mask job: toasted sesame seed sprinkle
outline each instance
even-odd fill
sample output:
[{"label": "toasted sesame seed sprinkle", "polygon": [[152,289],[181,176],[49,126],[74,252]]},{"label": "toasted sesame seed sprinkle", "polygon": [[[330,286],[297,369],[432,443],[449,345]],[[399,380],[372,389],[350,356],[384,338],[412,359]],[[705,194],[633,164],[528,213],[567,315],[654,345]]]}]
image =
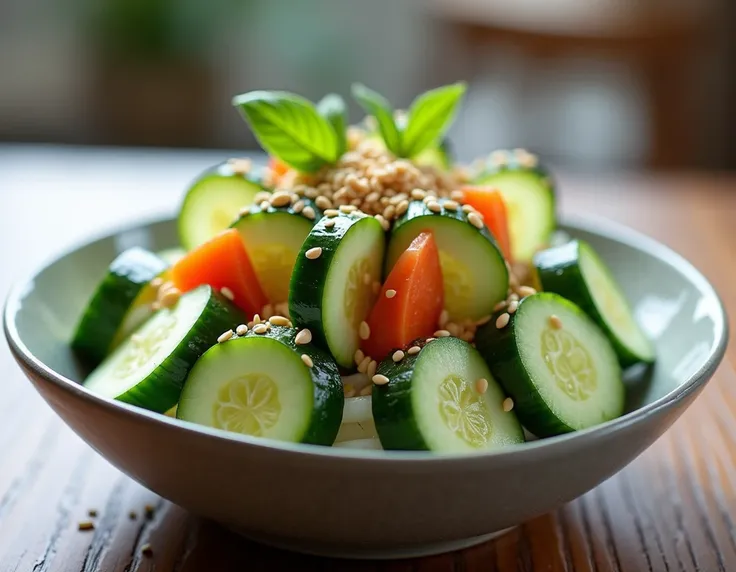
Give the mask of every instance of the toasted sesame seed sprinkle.
[{"label": "toasted sesame seed sprinkle", "polygon": [[508,303],[508,301],[507,300],[503,300],[499,302],[494,306],[493,311],[496,312],[504,308]]},{"label": "toasted sesame seed sprinkle", "polygon": [[505,398],[502,404],[503,410],[505,412],[510,412],[514,407],[514,402],[512,398],[508,397],[506,398]]},{"label": "toasted sesame seed sprinkle", "polygon": [[88,516],[94,518],[98,516],[98,511],[95,509],[89,509],[88,512]]},{"label": "toasted sesame seed sprinkle", "polygon": [[384,218],[384,216],[380,214],[377,214],[373,216],[378,220],[382,227],[384,231],[388,231],[390,227],[390,225],[388,221]]},{"label": "toasted sesame seed sprinkle", "polygon": [[334,227],[335,223],[335,221],[331,219],[329,219],[324,223],[324,227],[326,228],[330,228]]},{"label": "toasted sesame seed sprinkle", "polygon": [[93,522],[89,521],[82,521],[78,523],[78,530],[82,531],[86,531],[93,530],[95,527]]},{"label": "toasted sesame seed sprinkle", "polygon": [[397,363],[401,361],[405,356],[404,352],[401,350],[396,350],[392,355],[392,360]]},{"label": "toasted sesame seed sprinkle", "polygon": [[217,338],[217,342],[219,343],[223,343],[231,339],[234,334],[233,330],[231,329],[224,332]]},{"label": "toasted sesame seed sprinkle", "polygon": [[473,206],[468,204],[464,204],[462,207],[462,211],[466,213],[467,214],[471,213],[476,212],[476,210]]},{"label": "toasted sesame seed sprinkle", "polygon": [[237,326],[236,330],[235,330],[237,335],[242,336],[246,334],[248,330],[248,326],[245,324],[241,324]]},{"label": "toasted sesame seed sprinkle", "polygon": [[322,248],[320,247],[315,247],[306,251],[305,255],[308,259],[312,260],[316,259],[320,257],[322,253]]},{"label": "toasted sesame seed sprinkle", "polygon": [[362,361],[358,364],[357,368],[358,372],[362,373],[366,373],[368,366],[369,365],[371,361],[371,357],[369,356],[365,356]]},{"label": "toasted sesame seed sprinkle", "polygon": [[485,315],[476,321],[475,324],[476,326],[480,326],[484,325],[489,322],[492,318],[492,316],[490,315]]},{"label": "toasted sesame seed sprinkle", "polygon": [[432,212],[436,213],[440,213],[442,211],[442,207],[438,202],[434,201],[427,203],[427,208]]},{"label": "toasted sesame seed sprinkle", "polygon": [[260,203],[260,209],[264,211],[268,211],[271,205],[269,200],[265,200]]},{"label": "toasted sesame seed sprinkle", "polygon": [[413,345],[415,346],[411,346],[407,351],[407,354],[411,355],[415,355],[421,351],[421,349],[419,346]]},{"label": "toasted sesame seed sprinkle", "polygon": [[556,315],[551,315],[549,319],[549,322],[551,326],[555,329],[561,329],[563,325],[563,324],[560,318]]},{"label": "toasted sesame seed sprinkle", "polygon": [[324,209],[328,209],[332,208],[332,203],[326,196],[322,195],[316,197],[315,202],[316,206],[324,210]]},{"label": "toasted sesame seed sprinkle", "polygon": [[227,287],[224,287],[220,289],[220,293],[226,298],[231,301],[234,300],[234,295],[232,291],[232,290]]},{"label": "toasted sesame seed sprinkle", "polygon": [[301,354],[301,359],[306,366],[307,364],[307,367],[312,368],[314,364],[312,358],[306,354]]},{"label": "toasted sesame seed sprinkle", "polygon": [[524,297],[531,296],[537,293],[536,289],[529,286],[520,286],[518,289],[518,293],[520,297]]},{"label": "toasted sesame seed sprinkle", "polygon": [[385,293],[386,298],[388,298],[390,299],[396,296],[397,292],[395,289],[387,289]]},{"label": "toasted sesame seed sprinkle", "polygon": [[372,376],[372,382],[376,385],[385,385],[389,383],[389,378],[384,375],[380,374],[377,374]]},{"label": "toasted sesame seed sprinkle", "polygon": [[295,337],[295,344],[300,345],[304,345],[310,343],[312,340],[312,335],[310,330],[305,328],[299,331]]},{"label": "toasted sesame seed sprinkle", "polygon": [[362,321],[359,326],[359,337],[364,340],[367,340],[370,336],[370,328],[367,322],[363,321]]},{"label": "toasted sesame seed sprinkle", "polygon": [[300,199],[295,202],[292,207],[293,212],[297,213],[297,214],[302,212],[306,206],[304,201]]},{"label": "toasted sesame seed sprinkle", "polygon": [[340,211],[336,209],[328,209],[323,212],[325,216],[330,218],[338,216],[340,213]]},{"label": "toasted sesame seed sprinkle", "polygon": [[357,210],[357,209],[358,208],[353,205],[341,205],[339,208],[340,211],[347,214],[351,213]]},{"label": "toasted sesame seed sprinkle", "polygon": [[262,321],[259,314],[255,314],[252,321],[254,325],[255,324],[258,324]]},{"label": "toasted sesame seed sprinkle", "polygon": [[290,324],[290,320],[287,318],[283,316],[277,315],[275,315],[268,319],[270,323],[275,326],[287,326]]},{"label": "toasted sesame seed sprinkle", "polygon": [[451,192],[450,196],[453,201],[456,201],[460,203],[464,200],[464,195],[463,191],[455,190]]},{"label": "toasted sesame seed sprinkle", "polygon": [[411,198],[415,200],[422,200],[425,198],[426,194],[425,190],[420,189],[416,188],[418,189],[413,189],[411,192]]},{"label": "toasted sesame seed sprinkle", "polygon": [[483,378],[479,378],[475,383],[475,386],[478,393],[482,394],[486,393],[489,384],[488,383],[487,379]]},{"label": "toasted sesame seed sprinkle", "polygon": [[363,360],[366,357],[364,353],[361,349],[357,349],[354,355],[354,361],[356,365],[360,364]]},{"label": "toasted sesame seed sprinkle", "polygon": [[255,204],[259,204],[263,202],[264,201],[268,201],[271,195],[271,193],[267,191],[260,191],[255,195],[253,200]]},{"label": "toasted sesame seed sprinkle", "polygon": [[230,158],[227,162],[235,174],[246,175],[251,169],[252,165],[252,161],[247,158]]},{"label": "toasted sesame seed sprinkle", "polygon": [[152,547],[148,542],[141,547],[141,553],[145,556],[150,556],[154,553]]},{"label": "toasted sesame seed sprinkle", "polygon": [[399,216],[403,215],[408,209],[409,203],[407,200],[402,200],[397,204],[396,209],[396,215]]},{"label": "toasted sesame seed sprinkle", "polygon": [[448,200],[443,203],[444,208],[449,211],[453,212],[457,210],[459,206],[457,202],[453,200]]},{"label": "toasted sesame seed sprinkle", "polygon": [[508,325],[510,319],[510,315],[509,314],[504,312],[497,318],[495,324],[498,329],[501,329]]},{"label": "toasted sesame seed sprinkle", "polygon": [[311,220],[313,220],[316,218],[316,214],[314,210],[311,206],[307,206],[303,209],[302,213],[305,217]]},{"label": "toasted sesame seed sprinkle", "polygon": [[467,217],[469,222],[474,226],[479,229],[481,229],[485,226],[482,220],[478,215],[478,214],[474,212],[470,212]]},{"label": "toasted sesame seed sprinkle", "polygon": [[375,375],[378,366],[378,362],[377,361],[372,359],[369,363],[367,368],[366,371],[366,375],[371,378]]},{"label": "toasted sesame seed sprinkle", "polygon": [[164,281],[162,277],[156,277],[150,282],[150,286],[155,289],[159,288],[163,285]]},{"label": "toasted sesame seed sprinkle", "polygon": [[451,336],[451,332],[446,329],[441,329],[434,332],[433,336],[437,338],[443,337],[447,337]]},{"label": "toasted sesame seed sprinkle", "polygon": [[519,301],[519,295],[515,293],[511,293],[508,298],[509,303],[513,301]]},{"label": "toasted sesame seed sprinkle", "polygon": [[427,344],[435,340],[437,338],[433,337],[429,337],[425,339],[425,344]]},{"label": "toasted sesame seed sprinkle", "polygon": [[507,311],[510,314],[514,314],[518,308],[519,301],[513,301],[509,303]]},{"label": "toasted sesame seed sprinkle", "polygon": [[291,203],[291,193],[284,191],[277,191],[271,195],[270,200],[270,204],[274,207],[283,207]]},{"label": "toasted sesame seed sprinkle", "polygon": [[239,210],[239,216],[246,216],[250,214],[250,208],[249,206],[245,206]]}]

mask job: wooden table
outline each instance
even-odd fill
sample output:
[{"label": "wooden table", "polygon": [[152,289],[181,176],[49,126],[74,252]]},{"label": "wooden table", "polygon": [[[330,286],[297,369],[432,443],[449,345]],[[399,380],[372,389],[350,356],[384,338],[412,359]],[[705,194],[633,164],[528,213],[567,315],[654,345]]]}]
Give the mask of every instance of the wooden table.
[{"label": "wooden table", "polygon": [[[665,436],[626,469],[591,492],[554,513],[534,519],[496,541],[457,553],[415,560],[380,563],[340,561],[305,557],[262,547],[197,518],[150,493],[109,465],[60,422],[25,380],[2,343],[0,361],[0,572],[101,571],[229,572],[239,570],[381,570],[429,572],[498,570],[637,571],[736,571],[736,377],[733,366],[736,355],[731,347],[723,365],[697,402]],[[201,168],[227,155],[219,153],[178,153],[31,147],[0,147],[0,293],[58,251],[118,224],[174,211],[187,180]],[[626,223],[661,240],[695,262],[720,291],[732,315],[736,317],[736,242],[732,239],[736,218],[736,178],[690,175],[652,178],[643,176],[582,177],[562,175],[561,200],[563,213],[595,212]],[[99,511],[96,530],[82,533],[76,527],[91,507]],[[147,503],[156,507],[152,519],[142,516]],[[140,549],[148,543],[155,548],[152,556],[143,556]]]}]

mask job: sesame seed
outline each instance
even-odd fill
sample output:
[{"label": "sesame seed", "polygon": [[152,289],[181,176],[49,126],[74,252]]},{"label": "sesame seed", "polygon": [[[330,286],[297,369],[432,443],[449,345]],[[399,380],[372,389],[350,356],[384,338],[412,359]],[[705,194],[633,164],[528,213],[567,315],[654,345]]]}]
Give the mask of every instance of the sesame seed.
[{"label": "sesame seed", "polygon": [[453,200],[448,200],[443,203],[443,205],[446,210],[454,212],[455,211],[459,208],[459,206],[457,202]]},{"label": "sesame seed", "polygon": [[505,398],[502,404],[503,410],[505,412],[510,412],[514,407],[514,402],[512,398],[508,397],[506,398]]},{"label": "sesame seed", "polygon": [[250,208],[251,207],[248,206],[244,207],[239,210],[239,216],[246,216],[250,214]]},{"label": "sesame seed", "polygon": [[320,257],[322,253],[322,248],[320,247],[315,247],[306,251],[305,255],[308,259],[312,260],[316,259]]},{"label": "sesame seed", "polygon": [[263,202],[264,201],[268,201],[271,195],[271,193],[267,191],[259,191],[254,197],[254,203],[259,204]]},{"label": "sesame seed", "polygon": [[396,363],[400,362],[405,356],[404,352],[401,350],[396,350],[392,355],[392,360]]},{"label": "sesame seed", "polygon": [[153,550],[150,544],[146,542],[141,548],[141,552],[144,556],[148,556],[149,557],[153,555]]},{"label": "sesame seed", "polygon": [[372,283],[372,278],[371,274],[366,272],[363,276],[363,283],[366,285],[368,285]]},{"label": "sesame seed", "polygon": [[366,321],[362,321],[359,326],[359,337],[364,340],[367,340],[370,336],[370,328]]},{"label": "sesame seed", "polygon": [[438,338],[443,337],[447,337],[451,336],[451,332],[446,329],[441,329],[434,332],[433,336]]},{"label": "sesame seed", "polygon": [[426,192],[424,190],[416,188],[411,191],[411,195],[412,199],[417,200],[422,200],[426,197]]},{"label": "sesame seed", "polygon": [[89,509],[88,512],[88,516],[94,518],[98,516],[98,511],[95,509]]},{"label": "sesame seed", "polygon": [[385,385],[389,383],[389,379],[385,376],[381,374],[377,374],[371,377],[372,381],[375,385]]},{"label": "sesame seed", "polygon": [[464,194],[462,191],[456,190],[451,192],[450,196],[453,201],[462,202],[464,199]]},{"label": "sesame seed", "polygon": [[287,326],[290,324],[290,320],[284,316],[276,315],[272,316],[269,320],[272,325],[277,326]]},{"label": "sesame seed", "polygon": [[384,231],[388,231],[390,227],[389,223],[381,214],[377,214],[373,216],[378,220],[382,227]]},{"label": "sesame seed", "polygon": [[253,327],[253,332],[256,334],[261,335],[265,334],[268,330],[268,325],[265,323],[260,323],[262,324],[258,324]]},{"label": "sesame seed", "polygon": [[93,530],[95,527],[93,522],[89,521],[82,521],[78,523],[78,530],[82,531],[86,531]]},{"label": "sesame seed", "polygon": [[311,220],[313,220],[316,218],[316,214],[314,210],[311,206],[307,206],[303,209],[302,213],[305,217]]},{"label": "sesame seed", "polygon": [[363,388],[362,388],[360,392],[360,396],[368,396],[372,394],[372,385],[368,385]]},{"label": "sesame seed", "polygon": [[474,226],[479,229],[481,229],[485,226],[482,220],[478,215],[477,213],[472,212],[470,213],[469,213],[467,217],[469,222]]},{"label": "sesame seed", "polygon": [[510,319],[510,315],[507,313],[502,313],[496,320],[495,324],[498,329],[502,329],[503,328],[508,324]]},{"label": "sesame seed", "polygon": [[482,394],[486,393],[486,392],[488,388],[488,381],[484,378],[480,378],[475,382],[475,386],[478,393]]},{"label": "sesame seed", "polygon": [[322,209],[331,209],[332,207],[332,203],[328,198],[323,195],[319,195],[321,196],[316,197],[315,202],[316,206]]},{"label": "sesame seed", "polygon": [[375,375],[377,369],[378,363],[376,360],[371,360],[368,365],[367,369],[366,370],[366,375],[371,378]]},{"label": "sesame seed", "polygon": [[536,289],[528,286],[520,286],[518,289],[518,293],[520,297],[524,297],[531,296],[537,293]]},{"label": "sesame seed", "polygon": [[509,314],[514,314],[518,308],[519,301],[511,301],[513,302],[509,303],[508,308],[507,310]]},{"label": "sesame seed", "polygon": [[295,345],[304,345],[310,343],[312,340],[312,335],[310,330],[305,328],[299,331],[295,337]]},{"label": "sesame seed", "polygon": [[426,205],[427,205],[432,202],[436,202],[436,196],[435,196],[431,194],[427,194],[422,200],[422,202]]},{"label": "sesame seed", "polygon": [[269,203],[270,202],[271,206],[276,207],[283,207],[291,203],[291,193],[284,191],[277,191],[271,195]]},{"label": "sesame seed", "polygon": [[303,211],[305,207],[305,202],[301,199],[299,200],[293,204],[292,208],[293,212],[294,212],[298,214],[302,212]]},{"label": "sesame seed", "polygon": [[356,365],[360,364],[363,360],[366,357],[364,353],[361,349],[357,349],[354,355],[354,361]]},{"label": "sesame seed", "polygon": [[307,367],[312,368],[314,364],[312,358],[306,354],[301,354],[301,359],[306,366],[307,364]]},{"label": "sesame seed", "polygon": [[329,219],[324,223],[324,227],[326,228],[330,228],[334,227],[335,223],[335,221],[331,219]]},{"label": "sesame seed", "polygon": [[509,303],[515,301],[519,301],[519,295],[515,293],[511,293],[508,298]]},{"label": "sesame seed", "polygon": [[334,209],[328,209],[324,211],[324,215],[331,218],[334,217],[338,216],[340,213],[338,210]]},{"label": "sesame seed", "polygon": [[172,288],[165,291],[161,297],[159,302],[162,307],[169,308],[173,307],[178,301],[181,296],[181,292],[176,288]]},{"label": "sesame seed", "polygon": [[407,351],[407,354],[411,355],[415,355],[419,353],[421,350],[422,349],[418,346],[414,345],[415,346],[411,346]]},{"label": "sesame seed", "polygon": [[471,213],[476,212],[476,210],[473,206],[468,204],[464,204],[462,207],[462,211],[466,213],[467,214]]},{"label": "sesame seed", "polygon": [[387,289],[385,293],[386,298],[388,298],[390,299],[396,296],[397,293],[395,289]]},{"label": "sesame seed", "polygon": [[260,314],[255,314],[252,321],[254,325],[255,324],[259,324],[262,321],[259,315]]},{"label": "sesame seed", "polygon": [[502,150],[498,150],[491,153],[489,158],[491,163],[497,166],[502,166],[506,164],[508,160],[506,152]]},{"label": "sesame seed", "polygon": [[396,213],[396,208],[394,205],[390,204],[384,209],[383,213],[383,217],[387,220],[392,220],[394,217]]},{"label": "sesame seed", "polygon": [[259,206],[262,211],[268,211],[271,205],[269,200],[265,200],[261,202]]},{"label": "sesame seed", "polygon": [[425,344],[427,344],[435,340],[437,338],[433,337],[429,337],[425,339]]},{"label": "sesame seed", "polygon": [[232,290],[227,287],[224,287],[220,289],[220,293],[226,298],[231,301],[234,300],[234,295],[232,291]]},{"label": "sesame seed", "polygon": [[408,209],[409,203],[407,200],[402,200],[397,204],[396,209],[396,215],[399,216],[403,215]]},{"label": "sesame seed", "polygon": [[439,213],[443,210],[442,209],[441,205],[437,202],[435,201],[431,201],[433,202],[428,202],[427,207],[430,211],[435,213]]},{"label": "sesame seed", "polygon": [[230,158],[227,162],[235,174],[245,175],[251,170],[252,164],[251,160],[247,158]]},{"label": "sesame seed", "polygon": [[162,286],[164,282],[163,278],[159,277],[155,277],[150,283],[150,287],[157,289],[161,287]]},{"label": "sesame seed", "polygon": [[237,335],[242,336],[246,334],[248,330],[248,326],[245,324],[241,324],[237,326],[236,330],[235,330]]},{"label": "sesame seed", "polygon": [[347,214],[351,213],[357,210],[357,209],[358,208],[353,205],[341,205],[339,208],[340,211]]},{"label": "sesame seed", "polygon": [[508,303],[508,301],[507,300],[503,300],[499,302],[494,306],[493,311],[496,312],[504,308]]},{"label": "sesame seed", "polygon": [[233,330],[231,329],[224,332],[217,338],[217,342],[219,343],[223,343],[231,339],[234,334]]},{"label": "sesame seed", "polygon": [[368,367],[370,363],[372,358],[369,356],[365,356],[362,361],[358,364],[357,368],[358,372],[362,373],[366,373]]},{"label": "sesame seed", "polygon": [[563,325],[561,320],[558,316],[554,315],[550,315],[549,322],[551,326],[555,329],[561,329]]}]

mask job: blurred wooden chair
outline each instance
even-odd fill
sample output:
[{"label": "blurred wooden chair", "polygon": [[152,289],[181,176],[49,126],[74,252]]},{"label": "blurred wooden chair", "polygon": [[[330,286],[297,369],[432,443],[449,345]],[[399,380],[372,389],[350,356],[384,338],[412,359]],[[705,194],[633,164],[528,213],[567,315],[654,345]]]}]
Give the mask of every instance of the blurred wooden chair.
[{"label": "blurred wooden chair", "polygon": [[706,0],[432,0],[430,6],[433,15],[446,25],[463,45],[465,61],[477,61],[477,56],[487,45],[510,45],[536,65],[543,65],[556,58],[579,54],[599,56],[624,62],[638,77],[648,101],[648,115],[650,119],[650,141],[647,166],[654,168],[682,167],[692,163],[693,154],[697,148],[695,129],[698,119],[697,107],[691,83],[698,56],[708,37],[708,25],[712,4]]}]

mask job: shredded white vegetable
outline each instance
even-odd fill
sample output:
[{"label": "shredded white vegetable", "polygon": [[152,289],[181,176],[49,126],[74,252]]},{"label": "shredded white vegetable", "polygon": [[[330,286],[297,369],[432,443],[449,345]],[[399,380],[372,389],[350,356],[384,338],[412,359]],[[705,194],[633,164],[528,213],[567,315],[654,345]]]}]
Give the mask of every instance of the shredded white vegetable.
[{"label": "shredded white vegetable", "polygon": [[372,412],[372,400],[371,396],[356,396],[358,397],[346,398],[344,401],[343,424],[369,421],[373,421]]},{"label": "shredded white vegetable", "polygon": [[377,437],[377,432],[374,424],[372,420],[356,423],[343,423],[340,428],[337,436],[334,443],[359,439],[364,439]]},{"label": "shredded white vegetable", "polygon": [[380,441],[376,438],[371,438],[369,439],[360,439],[348,441],[344,441],[333,445],[335,447],[347,448],[356,449],[368,449],[383,450]]}]

